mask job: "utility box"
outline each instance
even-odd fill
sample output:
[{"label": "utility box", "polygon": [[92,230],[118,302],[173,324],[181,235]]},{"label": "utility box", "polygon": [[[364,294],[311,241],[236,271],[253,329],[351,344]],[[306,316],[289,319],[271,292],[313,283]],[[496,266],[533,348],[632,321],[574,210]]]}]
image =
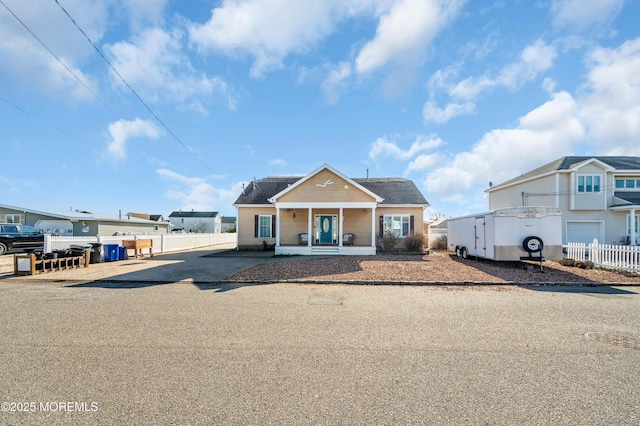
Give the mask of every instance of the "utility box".
[{"label": "utility box", "polygon": [[455,252],[458,257],[465,258],[469,256],[499,261],[541,260],[545,259],[550,260],[562,260],[562,215],[560,209],[541,206],[525,206],[500,209],[488,212],[452,218],[447,220],[448,233],[447,238],[449,249]]}]

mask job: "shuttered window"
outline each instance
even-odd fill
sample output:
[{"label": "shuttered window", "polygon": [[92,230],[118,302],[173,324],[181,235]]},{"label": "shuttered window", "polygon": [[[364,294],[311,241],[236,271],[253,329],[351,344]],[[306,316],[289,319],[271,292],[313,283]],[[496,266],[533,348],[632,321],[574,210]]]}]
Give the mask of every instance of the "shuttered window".
[{"label": "shuttered window", "polygon": [[254,232],[254,237],[259,238],[273,238],[275,235],[275,216],[271,215],[255,215]]}]

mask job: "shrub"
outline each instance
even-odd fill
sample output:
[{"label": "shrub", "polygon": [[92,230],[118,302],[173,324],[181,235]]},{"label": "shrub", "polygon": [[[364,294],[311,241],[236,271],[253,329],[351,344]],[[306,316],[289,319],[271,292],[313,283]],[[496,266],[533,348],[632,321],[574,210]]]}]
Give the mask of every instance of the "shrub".
[{"label": "shrub", "polygon": [[392,252],[396,250],[396,246],[398,242],[399,238],[390,232],[386,232],[383,237],[378,237],[378,244],[381,248],[383,252]]},{"label": "shrub", "polygon": [[433,246],[434,249],[444,250],[447,249],[448,245],[447,237],[446,235],[442,235],[435,240]]},{"label": "shrub", "polygon": [[422,233],[415,233],[406,237],[404,243],[406,248],[411,252],[420,252],[424,251],[424,237]]}]

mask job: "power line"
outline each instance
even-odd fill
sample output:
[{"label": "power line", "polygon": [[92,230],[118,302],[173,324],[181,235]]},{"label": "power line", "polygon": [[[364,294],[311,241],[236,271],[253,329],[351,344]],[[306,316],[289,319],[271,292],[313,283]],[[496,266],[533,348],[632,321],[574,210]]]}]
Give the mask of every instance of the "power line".
[{"label": "power line", "polygon": [[58,0],[54,0],[55,2],[67,16],[75,26],[87,40],[109,67],[127,87],[131,92],[167,132],[178,142],[198,161],[206,168],[213,173],[213,170],[201,159],[169,128],[130,85],[115,68],[80,26],[76,22],[64,7],[60,4]]},{"label": "power line", "polygon": [[64,63],[33,31],[1,0],[0,2],[15,19],[36,39],[56,60],[90,93],[99,101],[111,112],[117,117],[117,114],[95,93],[91,89],[87,84]]},{"label": "power line", "polygon": [[[25,114],[30,116],[40,121],[40,118],[35,116],[35,115],[21,107],[4,98],[0,95],[0,100]],[[45,123],[54,129],[78,141],[79,142],[84,143],[84,141],[70,133],[50,123]]]}]

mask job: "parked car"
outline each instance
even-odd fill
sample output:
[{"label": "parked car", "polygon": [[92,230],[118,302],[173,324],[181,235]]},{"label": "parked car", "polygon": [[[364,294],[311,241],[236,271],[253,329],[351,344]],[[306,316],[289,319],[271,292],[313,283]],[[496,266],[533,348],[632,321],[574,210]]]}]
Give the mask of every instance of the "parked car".
[{"label": "parked car", "polygon": [[8,250],[16,249],[23,250],[30,250],[44,247],[44,234],[32,227],[18,224],[8,223],[2,223],[0,226],[0,255],[6,254]]}]

